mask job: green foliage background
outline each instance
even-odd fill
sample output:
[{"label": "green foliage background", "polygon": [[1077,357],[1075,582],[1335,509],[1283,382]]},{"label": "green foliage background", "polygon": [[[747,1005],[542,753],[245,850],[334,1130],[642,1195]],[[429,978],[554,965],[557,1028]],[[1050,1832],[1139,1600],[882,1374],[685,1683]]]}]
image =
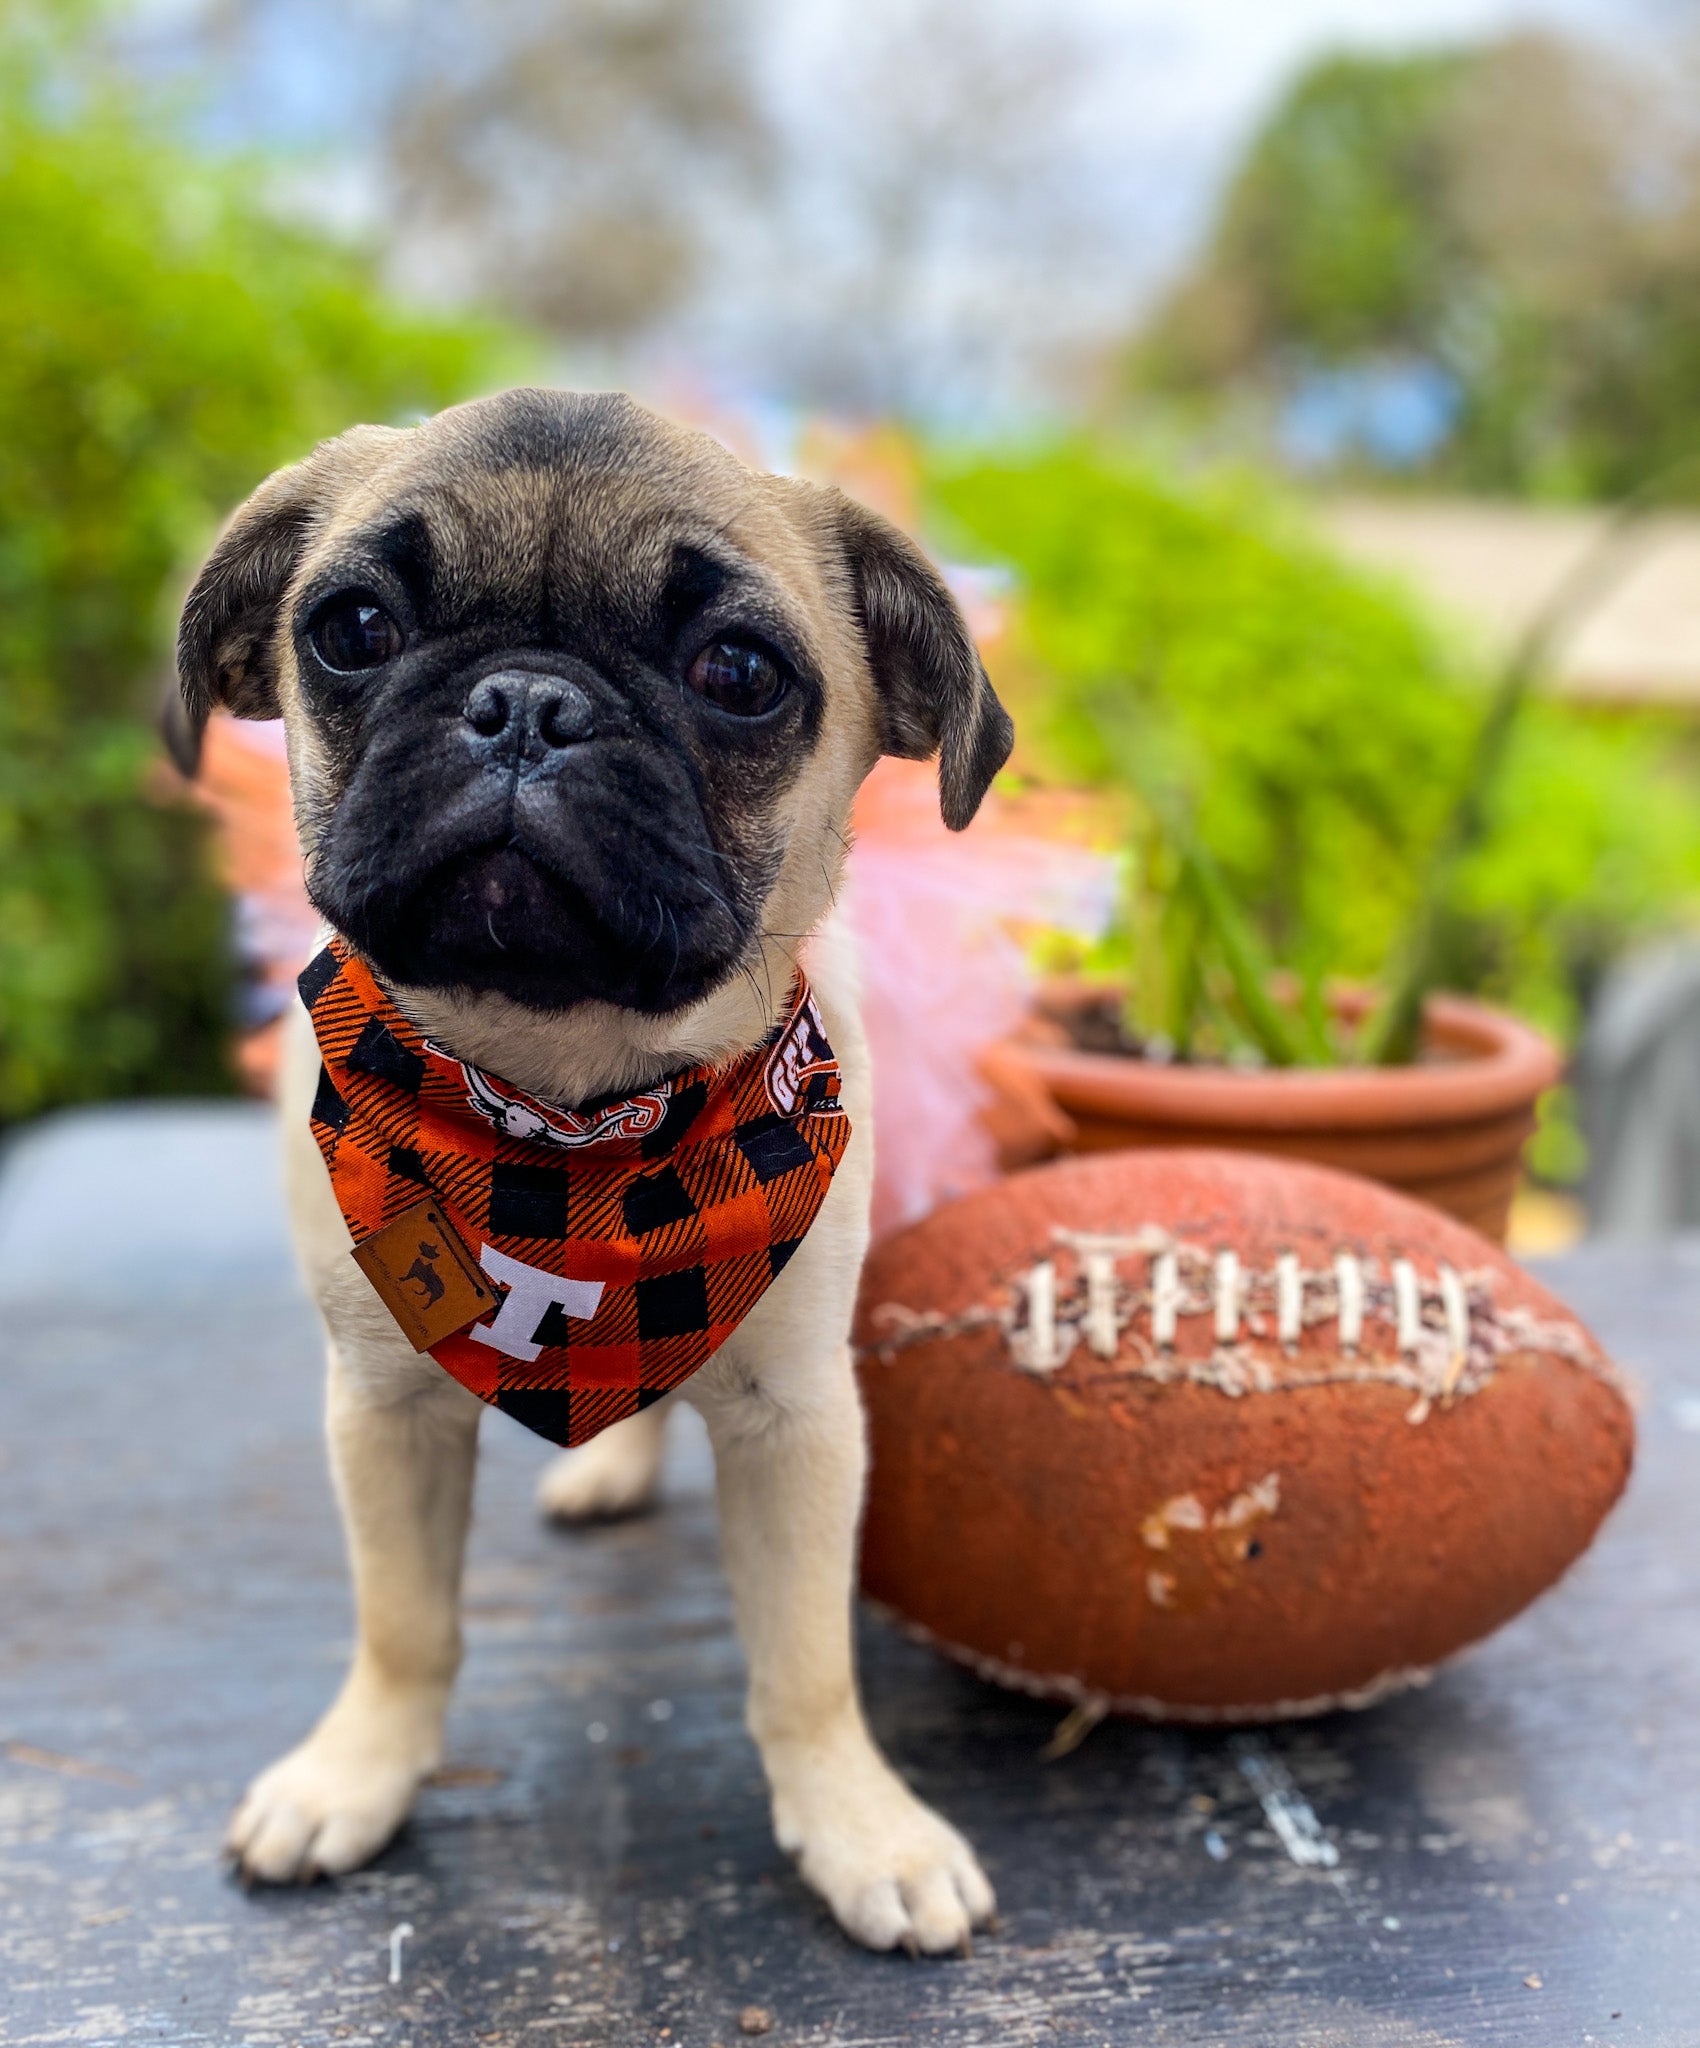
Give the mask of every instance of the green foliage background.
[{"label": "green foliage background", "polygon": [[30,9],[0,10],[0,724],[0,1124],[65,1103],[125,1094],[190,1093],[225,1087],[230,994],[223,899],[211,876],[204,824],[187,806],[160,799],[152,718],[167,665],[175,602],[220,519],[268,470],[357,419],[396,420],[449,401],[492,379],[498,342],[491,330],[424,319],[387,302],[364,256],[283,224],[266,205],[259,168],[193,159],[123,101]]},{"label": "green foliage background", "polygon": [[[1134,454],[1069,443],[1017,457],[974,456],[938,461],[929,480],[933,512],[956,546],[1016,569],[1029,686],[1015,679],[1023,741],[1048,774],[1123,790],[1133,857],[1129,910],[1112,963],[1132,972],[1139,1026],[1186,1043],[1187,976],[1197,973],[1199,931],[1176,913],[1171,850],[1149,807],[1154,788],[1179,794],[1203,843],[1272,957],[1314,989],[1325,976],[1375,980],[1404,929],[1480,719],[1486,678],[1399,589],[1344,564],[1309,535],[1296,511],[1255,478],[1217,475],[1189,481]],[[1555,701],[1534,701],[1517,730],[1487,841],[1462,870],[1453,907],[1445,983],[1503,1001],[1568,1038],[1599,968],[1634,937],[1684,914],[1700,890],[1700,808],[1679,732],[1653,719],[1591,717]],[[1233,1053],[1245,1044],[1219,988],[1204,988],[1200,1050]]]}]

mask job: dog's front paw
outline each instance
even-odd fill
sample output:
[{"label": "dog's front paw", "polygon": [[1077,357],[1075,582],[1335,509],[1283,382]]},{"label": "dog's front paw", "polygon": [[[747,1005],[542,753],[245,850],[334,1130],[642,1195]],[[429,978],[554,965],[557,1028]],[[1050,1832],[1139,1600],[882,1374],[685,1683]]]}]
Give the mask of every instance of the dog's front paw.
[{"label": "dog's front paw", "polygon": [[231,1819],[224,1847],[245,1880],[269,1883],[306,1882],[352,1870],[368,1862],[386,1845],[405,1819],[430,1762],[416,1763],[399,1754],[375,1754],[369,1746],[350,1744],[323,1728],[254,1779]]},{"label": "dog's front paw", "polygon": [[801,1876],[827,1903],[843,1930],[872,1949],[934,1954],[968,1951],[972,1930],[990,1922],[995,1912],[995,1896],[969,1845],[956,1830],[913,1795],[872,1751],[848,1769],[841,1759],[786,1771],[774,1791],[774,1818],[779,1845],[796,1858]]}]

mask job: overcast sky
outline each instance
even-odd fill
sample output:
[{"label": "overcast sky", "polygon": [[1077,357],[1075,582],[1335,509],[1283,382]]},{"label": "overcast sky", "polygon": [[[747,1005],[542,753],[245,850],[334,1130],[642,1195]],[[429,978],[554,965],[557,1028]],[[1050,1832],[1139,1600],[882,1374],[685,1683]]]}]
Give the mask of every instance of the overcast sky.
[{"label": "overcast sky", "polygon": [[[1485,36],[1523,26],[1554,26],[1584,35],[1623,35],[1654,16],[1657,0],[1406,0],[1049,0],[1049,14],[1088,27],[1117,57],[1104,73],[1101,99],[1123,110],[1123,146],[1137,175],[1160,164],[1176,182],[1167,194],[1149,188],[1144,196],[1162,243],[1152,254],[1164,268],[1174,259],[1176,235],[1184,237],[1202,215],[1239,144],[1289,76],[1319,51],[1334,46],[1387,49]],[[835,12],[841,0],[800,0],[804,11]]]},{"label": "overcast sky", "polygon": [[[1042,0],[982,0],[985,15],[1035,16],[1088,37],[1102,56],[1100,117],[1119,111],[1120,143],[1133,156],[1175,149],[1185,160],[1192,189],[1173,195],[1180,211],[1196,210],[1196,181],[1218,175],[1244,131],[1292,72],[1318,50],[1331,45],[1389,48],[1479,36],[1521,25],[1553,25],[1589,35],[1622,37],[1674,10],[1681,0]],[[271,31],[262,38],[264,81],[249,79],[226,108],[227,119],[250,133],[357,146],[362,66],[351,58],[350,18],[384,18],[405,36],[410,0],[260,0]],[[779,12],[790,63],[807,67],[812,55],[841,43],[867,11],[866,0],[785,0]],[[213,0],[133,0],[139,18],[162,27],[205,17]]]},{"label": "overcast sky", "polygon": [[[1242,141],[1293,72],[1325,47],[1396,48],[1476,38],[1528,24],[1623,40],[1686,0],[979,0],[962,18],[992,38],[1003,23],[1035,49],[1056,38],[1082,49],[1081,84],[1062,115],[1035,106],[1034,119],[1060,138],[1067,188],[1100,226],[1084,238],[1085,260],[1017,247],[988,252],[985,237],[959,265],[947,244],[929,274],[947,298],[992,309],[982,318],[947,309],[927,333],[924,319],[887,352],[918,363],[931,343],[948,365],[963,362],[962,336],[1000,334],[1018,303],[1037,309],[1032,346],[1124,333],[1193,246]],[[853,152],[858,124],[874,117],[844,82],[913,0],[772,0],[760,52],[770,105],[794,136],[784,183],[724,259],[741,293],[714,292],[660,338],[666,352],[688,352],[707,374],[783,389],[788,364],[846,321],[826,307],[818,276],[830,271],[834,246],[853,237],[849,211],[831,179],[832,132]],[[405,49],[411,0],[247,0],[249,35],[226,46],[210,127],[223,142],[282,142],[316,159],[302,186],[314,208],[383,232],[380,191],[361,155],[372,133],[368,115],[391,36]],[[175,28],[205,17],[219,0],[134,0],[150,47],[169,67]],[[1010,381],[1006,366],[990,363],[964,387],[976,400]]]}]

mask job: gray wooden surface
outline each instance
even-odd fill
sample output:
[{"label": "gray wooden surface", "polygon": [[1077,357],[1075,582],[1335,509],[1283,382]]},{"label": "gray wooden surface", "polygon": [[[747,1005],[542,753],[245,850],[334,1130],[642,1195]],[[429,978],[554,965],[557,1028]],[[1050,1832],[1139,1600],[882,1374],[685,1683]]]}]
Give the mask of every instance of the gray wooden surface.
[{"label": "gray wooden surface", "polygon": [[[677,1440],[662,1515],[580,1537],[540,1528],[529,1495],[545,1448],[496,1416],[487,1426],[468,1589],[469,1656],[451,1723],[451,1769],[376,1867],[333,1886],[244,1895],[219,1870],[218,1835],[245,1777],[300,1734],[330,1696],[345,1651],[349,1610],[318,1434],[316,1332],[288,1274],[263,1114],[231,1109],[113,1113],[59,1124],[13,1150],[0,1202],[0,2043],[544,2043],[733,2045],[742,2006],[766,2007],[776,2044],[1319,2044],[1700,2044],[1700,1252],[1582,1252],[1551,1275],[1644,1386],[1643,1449],[1632,1492],[1597,1549],[1559,1590],[1420,1694],[1371,1712],[1243,1740],[1107,1724],[1062,1762],[1040,1760],[1055,1713],[976,1683],[870,1622],[862,1628],[866,1690],[878,1732],[913,1781],[975,1836],[1001,1893],[1003,1928],[968,1960],[924,1964],[852,1951],[771,1846],[757,1764],[740,1724],[740,1665],[717,1561],[706,1458],[694,1426]],[[1296,1863],[1281,1840],[1310,1815],[1339,1853],[1333,1869]],[[389,1982],[390,1934],[406,1922],[399,1985]]]}]

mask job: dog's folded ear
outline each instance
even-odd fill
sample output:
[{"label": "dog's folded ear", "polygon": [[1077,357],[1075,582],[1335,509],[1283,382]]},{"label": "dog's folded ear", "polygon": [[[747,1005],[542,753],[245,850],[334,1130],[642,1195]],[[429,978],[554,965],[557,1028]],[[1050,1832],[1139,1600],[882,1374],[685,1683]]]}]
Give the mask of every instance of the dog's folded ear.
[{"label": "dog's folded ear", "polygon": [[265,719],[279,716],[272,640],[278,607],[301,554],[316,499],[316,482],[308,462],[274,474],[249,498],[228,523],[190,591],[181,616],[177,642],[178,693],[162,712],[161,731],[173,761],[186,776],[196,772],[206,720],[216,705],[242,718]]},{"label": "dog's folded ear", "polygon": [[898,527],[836,492],[839,531],[851,574],[870,666],[881,696],[883,752],[923,760],[938,754],[941,811],[947,827],[960,832],[972,820],[991,782],[1011,753],[1014,724],[992,689],[960,609],[938,572]]}]

